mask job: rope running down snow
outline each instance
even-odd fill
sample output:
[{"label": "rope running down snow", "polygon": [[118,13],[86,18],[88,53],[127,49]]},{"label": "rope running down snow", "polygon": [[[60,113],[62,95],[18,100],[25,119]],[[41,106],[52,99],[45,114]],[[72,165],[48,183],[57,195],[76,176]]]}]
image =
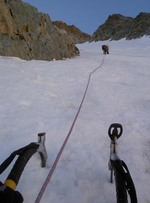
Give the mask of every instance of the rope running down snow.
[{"label": "rope running down snow", "polygon": [[35,201],[35,203],[39,203],[44,193],[47,186],[50,181],[56,167],[63,151],[72,132],[75,124],[77,120],[79,114],[85,99],[87,93],[91,78],[92,74],[93,74],[99,69],[103,66],[104,62],[105,54],[102,59],[102,61],[100,65],[89,74],[88,80],[85,90],[82,100],[78,109],[77,113],[75,117],[68,133],[64,141],[64,142],[61,147],[53,164],[46,179],[41,188],[40,192],[39,192],[37,197]]}]

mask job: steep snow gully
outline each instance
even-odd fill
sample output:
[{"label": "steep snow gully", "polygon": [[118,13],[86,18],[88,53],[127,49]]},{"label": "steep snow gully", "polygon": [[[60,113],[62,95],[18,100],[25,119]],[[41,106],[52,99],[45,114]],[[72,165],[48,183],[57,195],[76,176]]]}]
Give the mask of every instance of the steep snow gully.
[{"label": "steep snow gully", "polygon": [[[0,144],[1,152],[0,163],[13,151],[35,140],[38,132],[46,132],[46,146],[48,154],[48,162],[46,168],[39,168],[39,157],[36,153],[27,165],[23,173],[17,188],[22,194],[26,203],[34,202],[42,185],[46,178],[64,141],[77,112],[83,96],[89,75],[94,69],[100,65],[104,57],[100,46],[104,43],[109,43],[110,49],[110,54],[105,56],[105,61],[101,69],[97,70],[92,76],[85,100],[78,118],[71,135],[60,158],[50,183],[49,182],[40,203],[56,202],[54,203],[100,203],[111,203],[116,201],[115,192],[115,186],[109,183],[109,176],[108,165],[110,141],[108,135],[108,128],[111,123],[117,122],[123,124],[124,132],[119,141],[119,155],[127,164],[129,168],[137,190],[138,202],[143,203],[150,203],[150,197],[149,189],[150,181],[150,140],[149,136],[150,128],[150,74],[149,59],[150,45],[148,36],[143,38],[129,41],[125,40],[91,43],[87,43],[77,46],[80,50],[80,56],[60,61],[26,61],[16,58],[4,57],[0,57]],[[10,166],[1,176],[1,181],[4,181],[12,166]]]}]

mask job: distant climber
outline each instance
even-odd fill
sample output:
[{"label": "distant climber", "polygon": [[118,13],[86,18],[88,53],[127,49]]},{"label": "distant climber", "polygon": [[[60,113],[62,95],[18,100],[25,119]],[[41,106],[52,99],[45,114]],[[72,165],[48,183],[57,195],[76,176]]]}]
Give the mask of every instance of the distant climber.
[{"label": "distant climber", "polygon": [[102,45],[103,54],[109,54],[109,46],[107,45]]}]

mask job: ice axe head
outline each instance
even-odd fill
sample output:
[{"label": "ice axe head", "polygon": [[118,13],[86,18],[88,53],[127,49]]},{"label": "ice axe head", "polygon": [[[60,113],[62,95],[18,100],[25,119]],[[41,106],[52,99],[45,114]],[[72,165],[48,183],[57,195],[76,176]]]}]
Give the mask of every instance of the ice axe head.
[{"label": "ice axe head", "polygon": [[123,128],[121,124],[117,123],[112,123],[114,124],[111,124],[108,130],[108,134],[110,138],[110,139],[114,141],[116,137],[117,139],[122,135],[123,129]]},{"label": "ice axe head", "polygon": [[39,152],[41,159],[41,166],[44,167],[46,166],[47,158],[47,156],[48,158],[46,149],[45,144],[45,134],[47,133],[39,133],[38,135],[38,139],[39,149],[38,147],[37,152]]}]

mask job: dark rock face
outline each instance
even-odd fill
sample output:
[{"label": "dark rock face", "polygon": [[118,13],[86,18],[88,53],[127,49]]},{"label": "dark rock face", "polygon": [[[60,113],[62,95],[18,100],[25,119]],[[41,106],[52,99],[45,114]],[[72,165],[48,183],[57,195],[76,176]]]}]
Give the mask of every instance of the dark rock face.
[{"label": "dark rock face", "polygon": [[133,21],[131,28],[130,26],[130,31],[127,36],[127,39],[132,39],[139,38],[145,35],[148,36],[150,36],[150,13],[140,13]]},{"label": "dark rock face", "polygon": [[69,39],[65,33],[60,32],[60,30],[55,27],[47,14],[39,13],[36,8],[26,3],[21,2],[21,0],[1,0],[0,5],[0,55],[7,56],[13,56],[18,57],[22,59],[29,60],[33,59],[42,60],[49,60],[66,58],[78,55],[78,51],[74,43]]},{"label": "dark rock face", "polygon": [[90,40],[91,36],[86,33],[83,32],[79,29],[73,25],[68,25],[65,23],[61,21],[54,21],[53,24],[59,28],[62,32],[66,32],[66,33],[75,44],[83,43]]},{"label": "dark rock face", "polygon": [[150,13],[140,13],[136,18],[126,17],[123,16],[119,14],[116,14],[109,16],[105,23],[98,28],[93,34],[91,38],[91,41],[106,40],[110,39],[113,40],[118,40],[124,38],[128,39],[139,38],[145,35],[150,35]]}]

